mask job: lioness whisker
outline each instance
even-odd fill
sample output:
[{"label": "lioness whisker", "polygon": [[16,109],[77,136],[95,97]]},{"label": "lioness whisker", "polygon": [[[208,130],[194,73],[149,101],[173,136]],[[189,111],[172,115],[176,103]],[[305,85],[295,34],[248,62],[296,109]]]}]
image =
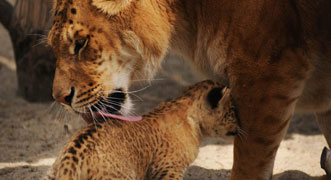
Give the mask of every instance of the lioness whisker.
[{"label": "lioness whisker", "polygon": [[88,107],[89,110],[91,114],[93,123],[94,123],[95,128],[97,128],[96,125],[96,119],[94,115],[94,113],[91,108],[92,107]]},{"label": "lioness whisker", "polygon": [[134,82],[135,81],[139,81],[137,82],[141,81],[143,82],[150,81],[162,81],[166,79],[162,79],[160,78],[158,79],[140,79],[130,80]]},{"label": "lioness whisker", "polygon": [[[147,86],[141,88],[137,90],[125,92],[125,93],[127,93],[127,94],[139,92],[145,90],[150,87],[151,87],[151,85],[147,85]],[[101,92],[119,92],[124,93],[124,92],[115,90],[106,90]]]},{"label": "lioness whisker", "polygon": [[[114,110],[117,110],[115,108],[109,105],[105,104],[101,102],[101,105],[105,107],[105,108],[108,107]],[[137,116],[137,114],[133,112],[129,112],[129,115],[132,115]],[[123,107],[125,109],[131,110],[132,109],[124,106],[120,106]],[[109,102],[111,104],[113,103]],[[112,104],[114,105],[116,105],[116,104]]]},{"label": "lioness whisker", "polygon": [[[93,105],[94,108],[97,109],[98,112],[102,112],[102,110],[97,107],[98,106]],[[103,114],[100,114],[104,120],[105,122],[106,120],[106,119]],[[102,104],[101,103],[101,105],[102,105]]]},{"label": "lioness whisker", "polygon": [[[133,93],[128,93],[126,94],[132,95],[139,99],[139,101],[143,102],[144,100],[139,96]],[[119,91],[108,91],[110,92],[121,92]],[[100,93],[107,92],[107,91],[100,91]]]},{"label": "lioness whisker", "polygon": [[126,106],[123,104],[118,103],[115,101],[111,101],[111,99],[107,99],[103,97],[102,96],[103,100],[98,103],[104,103],[102,102],[109,103],[112,105],[115,105],[120,106],[129,110],[132,108]]},{"label": "lioness whisker", "polygon": [[[112,100],[124,100],[122,98],[108,97],[104,96],[103,93],[98,94],[105,100],[109,99]],[[134,102],[138,102],[138,100],[130,100]]]}]

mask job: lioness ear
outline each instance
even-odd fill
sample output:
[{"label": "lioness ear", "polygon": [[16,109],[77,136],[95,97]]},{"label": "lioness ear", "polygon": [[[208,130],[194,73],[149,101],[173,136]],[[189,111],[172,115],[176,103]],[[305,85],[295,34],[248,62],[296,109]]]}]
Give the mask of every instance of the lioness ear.
[{"label": "lioness ear", "polygon": [[127,7],[132,0],[92,0],[92,5],[96,6],[97,8],[108,15],[114,15],[121,11],[126,7]]}]

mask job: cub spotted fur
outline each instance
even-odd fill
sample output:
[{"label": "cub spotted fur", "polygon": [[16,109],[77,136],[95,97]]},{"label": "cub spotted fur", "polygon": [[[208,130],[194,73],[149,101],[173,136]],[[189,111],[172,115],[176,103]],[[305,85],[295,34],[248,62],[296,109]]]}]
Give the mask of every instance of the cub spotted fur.
[{"label": "cub spotted fur", "polygon": [[130,122],[113,119],[96,124],[91,124],[86,128],[76,133],[68,144],[63,149],[53,166],[46,180],[54,180],[121,179],[182,179],[184,171],[187,167],[196,157],[198,153],[199,145],[201,139],[206,136],[219,137],[224,137],[235,135],[239,130],[235,109],[231,98],[229,89],[211,81],[205,81],[195,85],[188,89],[185,93],[175,100],[158,105],[155,109],[143,116],[143,120],[136,122]]}]

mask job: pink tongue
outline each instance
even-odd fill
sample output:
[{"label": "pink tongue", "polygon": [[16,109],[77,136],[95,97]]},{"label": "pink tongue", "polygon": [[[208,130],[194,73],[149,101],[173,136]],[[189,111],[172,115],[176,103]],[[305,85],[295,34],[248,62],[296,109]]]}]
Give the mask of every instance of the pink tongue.
[{"label": "pink tongue", "polygon": [[126,117],[119,115],[112,114],[103,112],[98,112],[98,114],[103,116],[105,117],[109,117],[125,121],[133,122],[142,120],[142,116],[130,117]]}]

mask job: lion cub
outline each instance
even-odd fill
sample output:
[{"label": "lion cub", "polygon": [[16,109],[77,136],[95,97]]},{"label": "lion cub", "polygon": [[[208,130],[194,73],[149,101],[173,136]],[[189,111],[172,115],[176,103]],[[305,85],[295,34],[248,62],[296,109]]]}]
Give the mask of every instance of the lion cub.
[{"label": "lion cub", "polygon": [[159,104],[155,109],[143,116],[143,120],[135,122],[128,122],[115,119],[110,119],[102,123],[92,124],[86,128],[77,132],[63,149],[58,157],[46,179],[53,180],[74,180],[125,179],[131,180],[136,179],[182,179],[184,172],[188,165],[194,161],[198,153],[200,140],[205,136],[220,137],[234,136],[238,131],[237,120],[234,106],[232,102],[229,89],[211,81],[204,81],[192,86],[179,97],[172,101]]}]

